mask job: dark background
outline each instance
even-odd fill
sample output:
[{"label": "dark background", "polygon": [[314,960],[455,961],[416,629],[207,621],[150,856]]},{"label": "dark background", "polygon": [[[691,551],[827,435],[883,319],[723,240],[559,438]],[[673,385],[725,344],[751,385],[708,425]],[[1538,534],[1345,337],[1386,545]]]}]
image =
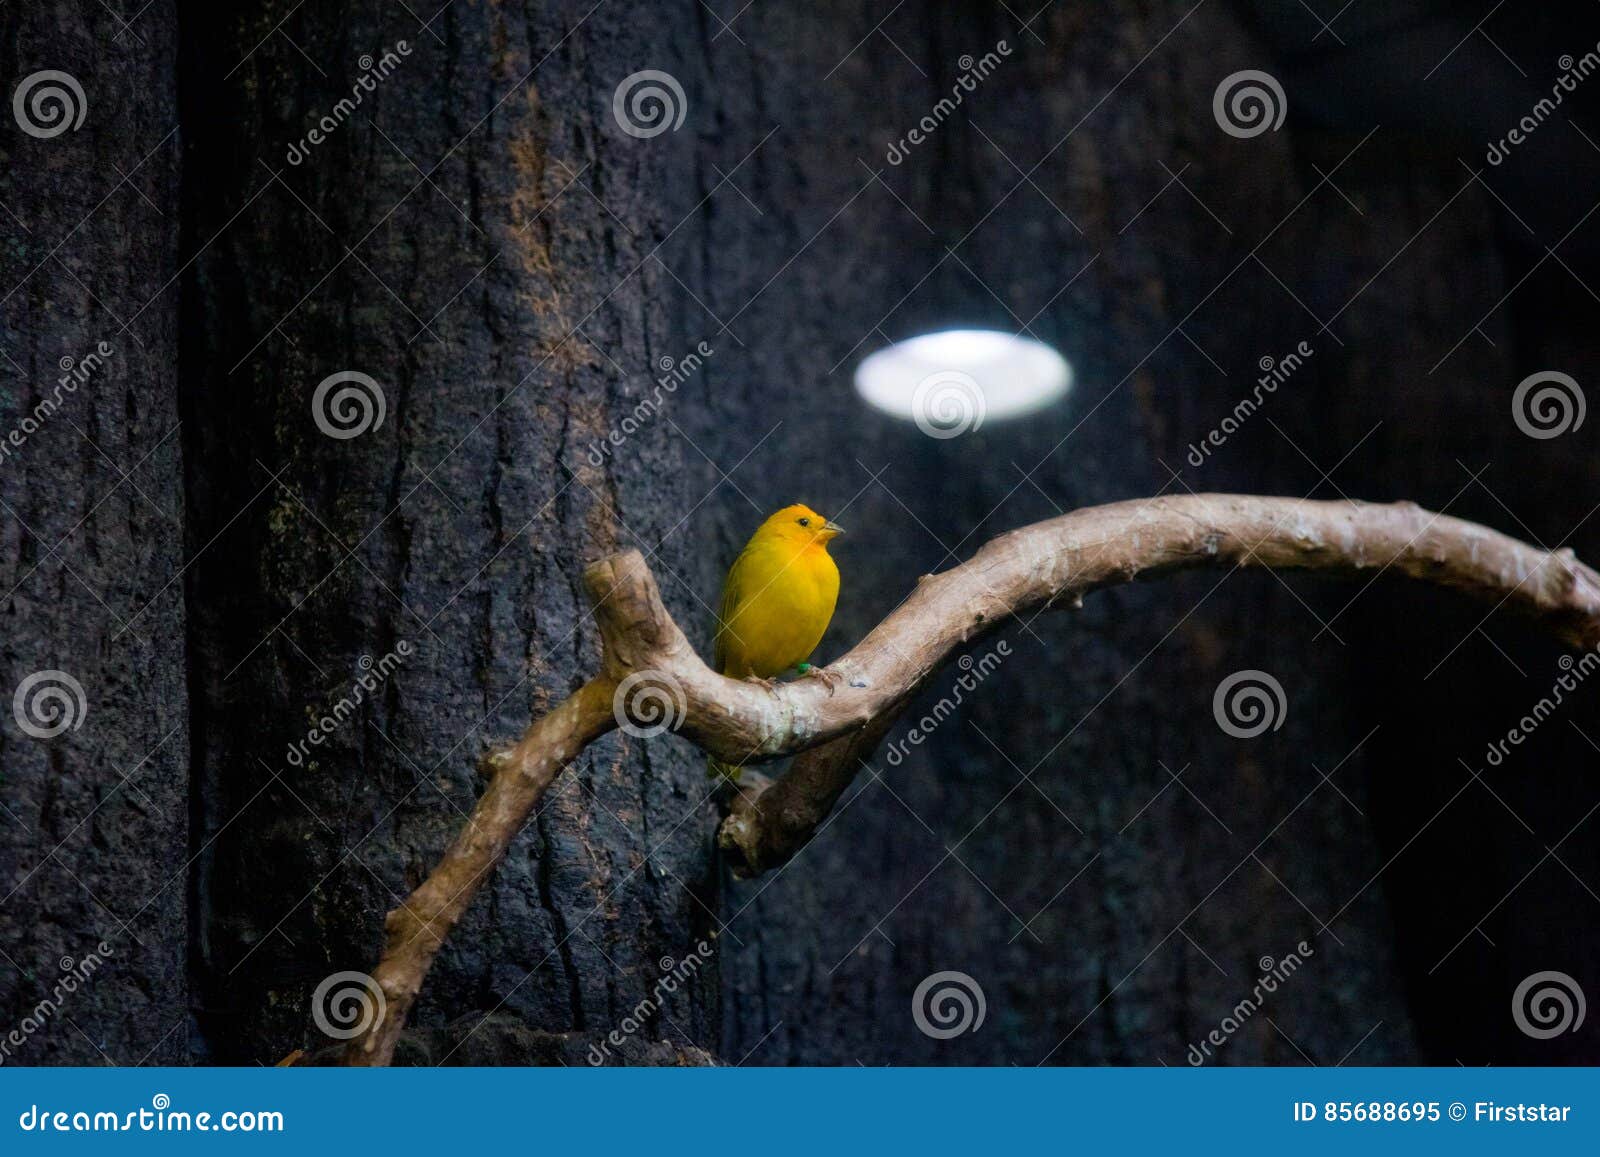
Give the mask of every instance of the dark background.
[{"label": "dark background", "polygon": [[[88,96],[83,128],[45,141],[0,121],[0,427],[13,429],[51,388],[59,359],[110,343],[111,366],[0,467],[0,692],[40,668],[71,671],[90,705],[82,729],[39,741],[0,718],[0,1031],[22,1020],[71,958],[106,938],[115,955],[11,1063],[267,1063],[322,1044],[308,1002],[322,977],[375,962],[384,912],[425,876],[482,787],[473,760],[592,672],[598,648],[576,580],[584,561],[621,546],[646,550],[675,616],[705,646],[721,574],[764,512],[801,498],[848,525],[841,604],[821,657],[842,653],[929,571],[953,564],[994,533],[1082,505],[1193,489],[1413,501],[1600,560],[1599,418],[1550,441],[1527,438],[1512,420],[1511,391],[1530,372],[1559,369],[1591,388],[1600,336],[1600,79],[1590,78],[1499,167],[1485,154],[1600,37],[1594,4],[1388,3],[751,3],[48,2],[0,6],[0,96],[40,68],[70,71]],[[1082,610],[1011,627],[1008,663],[912,760],[863,777],[818,838],[779,874],[737,883],[719,865],[703,757],[682,740],[607,737],[563,774],[436,963],[402,1060],[574,1064],[704,935],[716,955],[640,1036],[736,1063],[1176,1063],[1252,989],[1259,961],[1311,943],[1308,963],[1218,1052],[1217,1063],[1567,1063],[1600,1061],[1600,1015],[1549,1041],[1517,1031],[1510,993],[1527,974],[1558,969],[1600,996],[1600,717],[1588,686],[1497,769],[1483,755],[1556,682],[1559,648],[1515,619],[1429,588],[1201,572],[1093,596]],[[855,363],[885,342],[954,323],[1032,333],[1074,362],[1075,390],[1048,412],[941,442],[861,406],[849,384]],[[405,638],[417,654],[310,765],[290,767],[284,750],[373,658]],[[1210,709],[1217,682],[1243,667],[1268,670],[1286,689],[1287,722],[1254,741],[1224,735]],[[385,424],[348,442],[322,436],[310,417],[316,383],[341,369],[369,373],[386,391]],[[916,1030],[910,994],[935,970],[970,973],[988,1000],[982,1029],[944,1042]],[[1238,69],[1269,70],[1288,94],[1282,130],[1236,140],[1213,119],[1212,91]],[[671,72],[688,95],[683,128],[646,140],[619,131],[611,94],[642,68]],[[1200,469],[1184,456],[1253,386],[1257,363],[1305,340],[1315,355]],[[702,339],[717,351],[656,417],[598,466],[587,450]],[[902,165],[884,154],[1000,38],[1013,53]],[[285,153],[400,38],[413,53],[300,165]]]}]

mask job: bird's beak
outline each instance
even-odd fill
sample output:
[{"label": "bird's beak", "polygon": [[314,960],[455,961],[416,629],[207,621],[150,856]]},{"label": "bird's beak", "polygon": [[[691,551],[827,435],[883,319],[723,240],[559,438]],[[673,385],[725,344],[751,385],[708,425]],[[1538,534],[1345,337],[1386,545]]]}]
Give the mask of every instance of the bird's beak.
[{"label": "bird's beak", "polygon": [[823,529],[825,532],[829,532],[832,536],[837,536],[845,533],[845,529],[841,526],[830,520],[825,522]]}]

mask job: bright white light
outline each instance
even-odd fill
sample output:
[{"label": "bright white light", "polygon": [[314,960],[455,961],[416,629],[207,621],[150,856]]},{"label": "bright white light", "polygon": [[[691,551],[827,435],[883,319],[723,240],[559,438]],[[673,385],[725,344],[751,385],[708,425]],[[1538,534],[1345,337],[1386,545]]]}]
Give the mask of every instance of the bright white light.
[{"label": "bright white light", "polygon": [[1034,412],[1061,398],[1071,383],[1071,368],[1062,356],[1047,345],[1001,331],[954,329],[917,336],[875,352],[862,361],[855,374],[856,388],[865,401],[886,413],[913,420],[924,433],[937,438],[951,438],[978,428],[987,420],[1004,420]]}]

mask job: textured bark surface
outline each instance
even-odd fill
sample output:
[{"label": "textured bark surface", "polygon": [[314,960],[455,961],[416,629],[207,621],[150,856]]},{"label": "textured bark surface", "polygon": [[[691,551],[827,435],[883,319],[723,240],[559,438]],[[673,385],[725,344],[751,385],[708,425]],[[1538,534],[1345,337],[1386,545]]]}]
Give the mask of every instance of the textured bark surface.
[{"label": "textured bark surface", "polygon": [[[710,1067],[725,1063],[698,1047],[667,1041],[625,1037],[619,1046],[606,1039],[606,1034],[550,1033],[530,1028],[516,1017],[497,1014],[487,1018],[473,1013],[453,1023],[405,1033],[394,1063],[401,1065],[430,1065],[479,1066],[492,1065]],[[328,1047],[302,1063],[332,1066],[343,1062],[343,1047]]]},{"label": "textured bark surface", "polygon": [[[533,708],[567,695],[595,640],[577,584],[581,559],[618,544],[650,546],[681,518],[688,484],[664,422],[633,439],[613,466],[598,468],[588,457],[660,357],[682,355],[659,304],[663,273],[651,262],[627,279],[658,241],[674,178],[666,151],[622,134],[611,119],[610,93],[658,33],[621,7],[589,17],[561,6],[451,4],[427,30],[398,6],[302,7],[281,3],[242,13],[200,3],[187,8],[191,202],[198,235],[222,234],[192,267],[192,321],[201,346],[184,386],[196,420],[192,500],[200,538],[218,540],[193,571],[201,834],[212,843],[200,863],[202,1025],[219,1062],[281,1056],[312,1032],[307,998],[326,974],[373,965],[385,914],[433,865],[483,786],[474,762],[491,743],[520,733]],[[609,1029],[652,988],[663,956],[679,956],[711,930],[717,882],[705,839],[716,818],[696,759],[615,737],[596,745],[542,806],[437,964],[417,1018],[422,1025],[500,1011],[545,1031]],[[348,441],[324,436],[312,418],[313,391],[330,373],[368,373],[386,397],[383,425]],[[375,661],[405,639],[416,652],[299,768],[285,750]],[[353,89],[364,65],[404,38],[412,53],[298,166],[286,151]],[[714,1038],[716,973],[708,967],[651,1026],[656,1037]],[[694,539],[681,533],[662,550],[663,566],[676,570]],[[229,83],[220,75],[264,37]]]},{"label": "textured bark surface", "polygon": [[[7,1048],[7,1063],[174,1063],[187,1056],[188,729],[182,584],[184,510],[176,377],[178,144],[175,19],[170,4],[155,3],[129,34],[103,6],[9,5],[0,8],[0,322],[0,596],[0,1035],[25,1032],[24,1044]],[[26,79],[43,70],[67,73],[82,89],[80,126],[43,139],[24,132],[11,104]],[[24,732],[12,696],[29,676],[64,671],[83,688],[81,702],[56,702],[76,723],[50,738]],[[22,715],[36,725],[62,721],[40,706]],[[49,129],[63,111],[58,105],[31,122]],[[68,686],[57,676],[45,676],[32,690]],[[27,90],[36,95],[58,83],[47,80]]]}]

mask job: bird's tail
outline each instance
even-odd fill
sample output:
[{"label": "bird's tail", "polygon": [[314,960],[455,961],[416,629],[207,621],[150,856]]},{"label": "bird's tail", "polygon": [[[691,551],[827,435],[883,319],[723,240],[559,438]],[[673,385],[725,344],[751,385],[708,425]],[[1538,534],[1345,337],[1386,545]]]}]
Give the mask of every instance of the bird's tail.
[{"label": "bird's tail", "polygon": [[713,757],[708,757],[707,766],[708,778],[714,779],[718,777],[725,778],[731,782],[738,782],[742,769],[742,765],[729,763]]}]

